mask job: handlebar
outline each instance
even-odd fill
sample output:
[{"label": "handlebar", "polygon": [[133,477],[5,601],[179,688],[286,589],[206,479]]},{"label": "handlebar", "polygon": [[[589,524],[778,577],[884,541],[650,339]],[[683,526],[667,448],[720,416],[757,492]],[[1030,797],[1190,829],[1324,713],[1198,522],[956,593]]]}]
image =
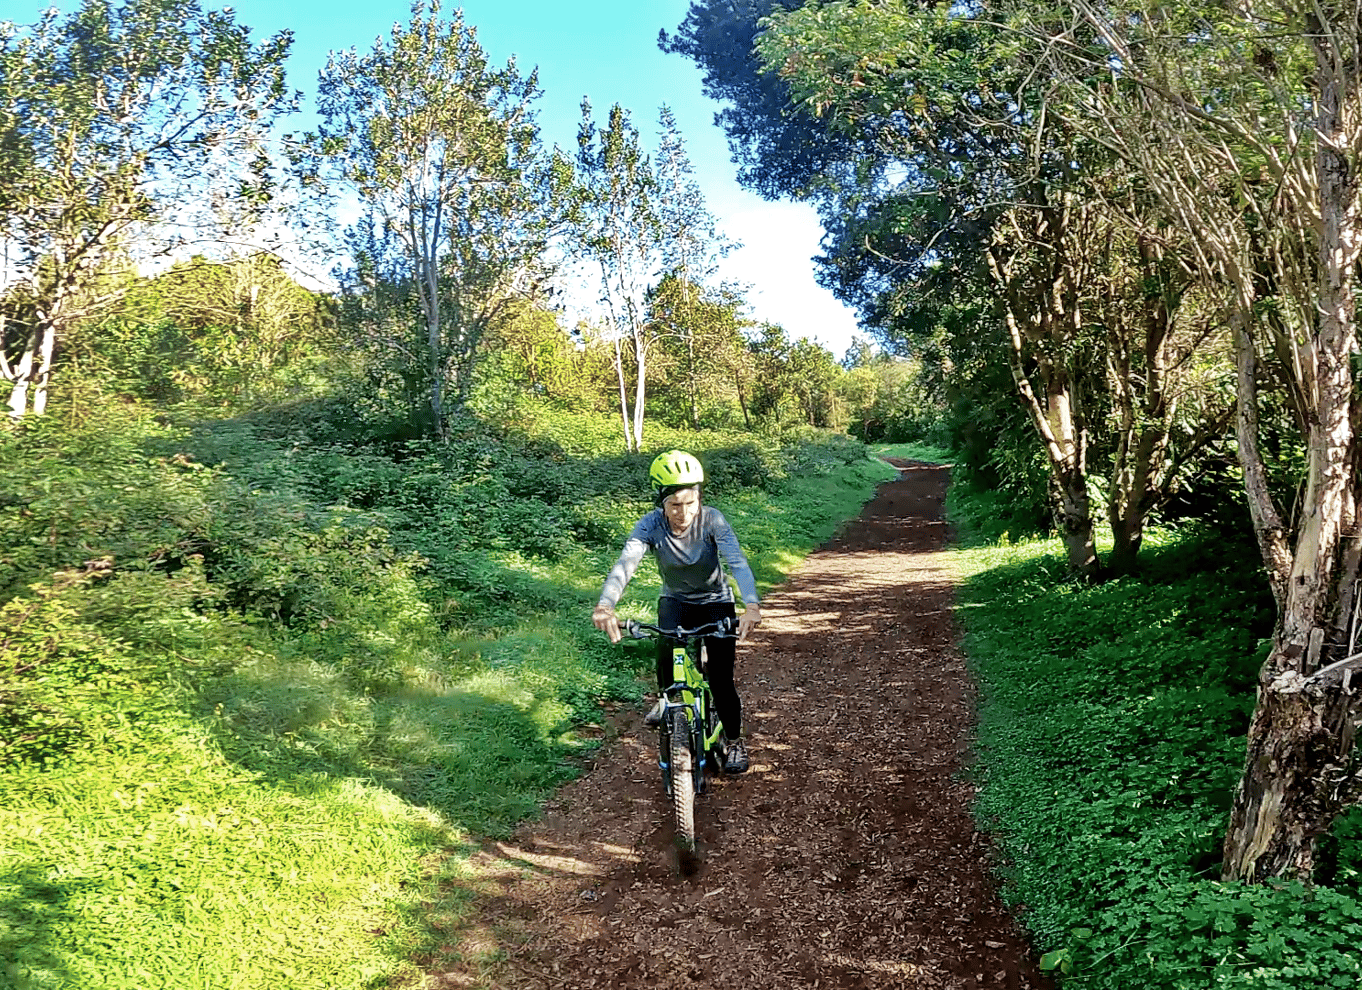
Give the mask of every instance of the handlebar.
[{"label": "handlebar", "polygon": [[684,640],[699,636],[713,636],[721,638],[736,638],[737,620],[724,617],[718,621],[690,629],[678,627],[674,629],[664,629],[658,626],[633,620],[627,620],[621,624],[622,630],[629,636],[635,639],[643,639],[658,636],[671,639]]}]

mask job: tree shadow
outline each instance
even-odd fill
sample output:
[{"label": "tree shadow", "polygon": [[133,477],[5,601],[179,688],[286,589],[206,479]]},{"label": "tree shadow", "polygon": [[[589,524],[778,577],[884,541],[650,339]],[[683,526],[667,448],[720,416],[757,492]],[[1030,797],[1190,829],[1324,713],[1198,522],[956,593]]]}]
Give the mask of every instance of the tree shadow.
[{"label": "tree shadow", "polygon": [[50,879],[48,869],[31,862],[10,870],[0,882],[0,973],[11,990],[35,990],[79,985],[68,965],[60,934],[71,916],[68,905],[81,881],[57,881]]}]

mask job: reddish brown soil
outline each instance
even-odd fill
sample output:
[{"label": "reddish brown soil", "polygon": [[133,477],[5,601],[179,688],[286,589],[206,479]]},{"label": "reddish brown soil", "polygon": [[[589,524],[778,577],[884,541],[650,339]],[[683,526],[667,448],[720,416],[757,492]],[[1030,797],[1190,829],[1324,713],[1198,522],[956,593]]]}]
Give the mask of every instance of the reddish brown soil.
[{"label": "reddish brown soil", "polygon": [[[652,733],[643,729],[639,712],[621,712],[590,773],[562,790],[539,820],[484,853],[484,866],[501,877],[483,906],[484,937],[504,949],[505,961],[489,972],[448,972],[431,980],[440,987],[559,988],[1040,988],[1049,986],[996,893],[986,838],[976,831],[970,812],[974,787],[961,775],[971,736],[973,690],[960,653],[952,610],[954,584],[942,506],[948,475],[945,468],[903,463],[901,480],[883,485],[872,502],[763,601],[764,624],[739,651],[738,682],[744,699],[752,767],[747,775],[718,779],[695,807],[703,860],[695,876],[681,875],[671,843],[670,807],[661,789]],[[506,870],[507,860],[530,869]]]}]

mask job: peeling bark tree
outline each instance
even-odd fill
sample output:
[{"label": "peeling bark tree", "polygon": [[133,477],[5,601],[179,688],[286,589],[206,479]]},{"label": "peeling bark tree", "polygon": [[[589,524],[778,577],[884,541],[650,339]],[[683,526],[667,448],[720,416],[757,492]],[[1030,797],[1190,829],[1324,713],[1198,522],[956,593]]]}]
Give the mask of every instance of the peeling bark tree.
[{"label": "peeling bark tree", "polygon": [[[1276,565],[1273,586],[1283,588],[1277,634],[1260,678],[1259,698],[1250,729],[1246,769],[1236,797],[1225,847],[1225,875],[1247,877],[1311,874],[1315,842],[1342,810],[1362,796],[1355,742],[1362,704],[1350,681],[1362,655],[1358,653],[1358,569],[1362,538],[1358,517],[1360,459],[1356,436],[1362,414],[1350,359],[1357,350],[1355,284],[1362,239],[1357,163],[1362,147],[1362,79],[1357,60],[1362,51],[1362,9],[1354,5],[1328,26],[1309,13],[1304,18],[1316,64],[1314,163],[1319,217],[1316,270],[1310,295],[1316,312],[1296,344],[1292,369],[1303,395],[1308,396],[1308,464],[1301,519],[1290,558],[1281,554],[1275,530],[1265,532],[1264,557]],[[1252,360],[1251,349],[1243,347],[1244,361]],[[1261,508],[1269,520],[1269,500]]]},{"label": "peeling bark tree", "polygon": [[[1362,794],[1355,735],[1362,712],[1362,695],[1352,683],[1362,662],[1358,579],[1362,545],[1358,514],[1362,406],[1353,359],[1358,350],[1355,302],[1357,264],[1362,253],[1362,220],[1357,163],[1362,160],[1362,6],[1270,4],[1237,8],[1199,30],[1200,43],[1191,48],[1164,9],[1130,7],[1121,18],[1078,2],[1074,7],[1100,35],[1122,69],[1101,86],[1091,86],[1093,61],[1081,67],[1090,102],[1090,133],[1137,166],[1189,234],[1199,265],[1224,285],[1238,363],[1237,433],[1249,507],[1279,614],[1272,647],[1259,676],[1258,700],[1249,730],[1245,770],[1235,797],[1224,848],[1224,878],[1258,880],[1279,876],[1310,877],[1317,840]],[[1282,387],[1303,428],[1306,465],[1297,511],[1287,519],[1276,502],[1258,440],[1261,390]],[[1074,55],[1067,38],[1056,46],[1064,59]]]},{"label": "peeling bark tree", "polygon": [[1072,572],[1090,581],[1099,579],[1103,569],[1095,545],[1091,505],[1087,491],[1088,432],[1082,399],[1084,366],[1077,353],[1083,320],[1079,297],[1084,275],[1082,239],[1073,228],[1080,225],[1084,210],[1075,195],[1060,193],[1046,207],[1010,209],[990,240],[985,258],[1003,304],[1008,336],[1008,358],[1014,383],[1046,452],[1056,519]]}]

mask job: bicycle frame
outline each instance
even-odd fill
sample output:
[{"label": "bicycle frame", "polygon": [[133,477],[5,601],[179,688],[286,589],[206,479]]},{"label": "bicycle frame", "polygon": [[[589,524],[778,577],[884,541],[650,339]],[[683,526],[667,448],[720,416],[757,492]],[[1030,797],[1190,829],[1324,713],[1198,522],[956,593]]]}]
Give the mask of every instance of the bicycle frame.
[{"label": "bicycle frame", "polygon": [[[719,742],[723,735],[723,725],[715,712],[711,731],[706,732],[706,718],[712,698],[701,659],[704,650],[703,639],[707,636],[735,637],[736,620],[723,619],[694,629],[679,628],[671,630],[631,620],[624,623],[624,631],[633,638],[648,638],[650,634],[674,640],[672,652],[673,682],[661,691],[663,705],[662,724],[667,726],[672,709],[683,710],[692,735],[698,744],[698,760],[701,770],[709,764],[709,753],[716,753]],[[697,793],[704,789],[704,776],[698,774],[695,785]],[[665,776],[670,767],[660,758],[659,764]]]},{"label": "bicycle frame", "polygon": [[[701,638],[693,634],[691,639],[677,642],[673,649],[673,683],[661,692],[664,706],[663,715],[664,723],[668,711],[677,707],[684,709],[689,723],[701,732],[705,732],[707,708],[713,702],[710,690],[699,656],[704,649],[702,640],[693,655],[689,642]],[[708,765],[708,757],[715,747],[723,733],[723,724],[716,714],[713,723],[713,731],[702,737],[698,756],[701,769]],[[677,629],[678,636],[686,631]]]},{"label": "bicycle frame", "polygon": [[696,865],[695,796],[703,792],[707,785],[705,770],[712,752],[717,759],[723,759],[721,739],[725,727],[710,707],[714,703],[700,658],[703,653],[705,636],[734,636],[735,622],[728,618],[694,629],[662,629],[644,622],[626,621],[623,630],[635,639],[646,639],[650,635],[664,636],[672,641],[672,684],[662,690],[662,717],[657,736],[657,763],[662,769],[662,786],[671,802],[676,822],[676,845],[683,873],[690,873]]}]

